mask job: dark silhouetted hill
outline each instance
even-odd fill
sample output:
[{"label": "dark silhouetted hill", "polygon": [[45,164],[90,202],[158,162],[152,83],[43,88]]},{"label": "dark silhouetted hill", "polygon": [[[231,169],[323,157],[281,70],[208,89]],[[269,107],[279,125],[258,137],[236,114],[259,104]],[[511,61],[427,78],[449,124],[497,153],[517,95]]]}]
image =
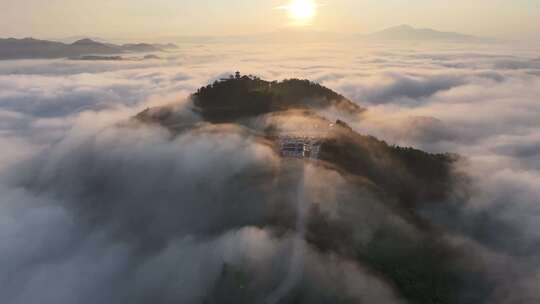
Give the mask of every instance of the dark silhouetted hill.
[{"label": "dark silhouetted hill", "polygon": [[192,96],[193,102],[198,112],[208,120],[216,122],[222,122],[233,121],[240,118],[291,109],[300,109],[304,108],[319,109],[330,107],[335,107],[353,113],[361,113],[363,109],[343,96],[318,84],[306,80],[294,79],[285,80],[280,82],[275,81],[271,82],[252,76],[242,76],[238,75],[231,75],[229,79],[223,79],[201,88]]},{"label": "dark silhouetted hill", "polygon": [[176,46],[172,44],[159,45],[145,44],[144,43],[134,44],[117,45],[99,42],[89,39],[82,39],[69,44],[59,42],[43,40],[39,40],[31,38],[19,39],[10,38],[6,39],[0,39],[0,60],[13,59],[42,59],[53,58],[76,57],[80,57],[88,55],[108,55],[133,52],[153,52],[162,51],[175,48]]},{"label": "dark silhouetted hill", "polygon": [[138,43],[136,44],[125,44],[121,46],[121,49],[125,51],[136,52],[151,52],[160,51],[161,49],[155,45],[144,43]]}]

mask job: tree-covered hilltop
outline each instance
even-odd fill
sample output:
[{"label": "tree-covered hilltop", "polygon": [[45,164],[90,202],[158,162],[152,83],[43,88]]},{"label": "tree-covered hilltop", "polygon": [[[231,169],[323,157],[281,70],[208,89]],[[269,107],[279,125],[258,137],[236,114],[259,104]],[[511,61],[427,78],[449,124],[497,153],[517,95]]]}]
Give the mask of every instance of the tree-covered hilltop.
[{"label": "tree-covered hilltop", "polygon": [[226,79],[217,80],[212,84],[201,88],[192,96],[196,109],[208,120],[220,122],[233,121],[240,118],[291,109],[314,109],[325,108],[334,106],[342,110],[354,113],[363,112],[362,108],[341,95],[331,90],[309,80],[291,79],[280,81],[266,81],[254,76],[243,76],[238,72]]},{"label": "tree-covered hilltop", "polygon": [[[253,76],[242,76],[238,73],[229,77],[199,89],[192,96],[193,105],[204,121],[214,123],[236,123],[241,125],[248,131],[253,131],[258,135],[275,141],[275,148],[278,149],[278,139],[282,134],[282,124],[294,124],[299,128],[297,133],[301,135],[305,129],[316,129],[316,133],[325,134],[322,138],[319,159],[345,173],[364,178],[374,183],[384,192],[396,198],[401,206],[408,208],[446,199],[452,189],[452,167],[458,156],[450,154],[433,154],[409,147],[393,146],[372,136],[360,134],[340,119],[335,122],[321,116],[314,110],[335,107],[345,112],[361,113],[365,110],[341,95],[325,87],[307,80],[294,79],[269,82]],[[136,116],[138,120],[148,123],[157,123],[175,132],[190,128],[191,122],[172,108],[163,107],[145,110]],[[261,115],[270,118],[263,128],[259,125],[252,125],[250,119]],[[292,123],[300,117],[306,121]],[[304,109],[299,112],[293,109]]]},{"label": "tree-covered hilltop", "polygon": [[[372,136],[361,134],[342,121],[334,121],[322,116],[326,108],[335,107],[343,112],[360,113],[364,110],[341,95],[313,82],[295,79],[269,82],[252,76],[243,76],[239,74],[202,88],[192,95],[193,106],[200,117],[185,108],[165,107],[145,110],[135,117],[141,122],[158,124],[170,130],[173,136],[193,130],[199,135],[205,132],[233,132],[272,147],[279,153],[280,139],[295,131],[301,136],[305,129],[315,130],[319,134],[320,152],[314,165],[339,176],[340,182],[329,186],[321,184],[310,208],[306,226],[306,243],[317,251],[356,263],[390,284],[404,303],[441,304],[481,303],[490,288],[481,275],[464,267],[468,257],[458,249],[444,241],[444,229],[420,214],[423,207],[444,207],[444,203],[455,198],[456,182],[463,179],[452,169],[459,156],[451,154],[434,154],[409,147],[394,146]],[[257,205],[271,199],[265,210],[265,219],[255,225],[270,229],[278,234],[295,229],[295,204],[285,190],[301,177],[292,173],[297,163],[283,160],[283,165],[268,171],[268,175],[238,176],[238,183],[242,183],[242,189],[268,189],[269,193],[253,196]],[[205,303],[260,303],[268,291],[255,279],[258,274],[242,265],[230,266],[225,265]],[[323,289],[313,290],[307,281],[301,281],[282,303],[357,303],[345,297],[343,290]],[[334,214],[325,209],[328,198],[338,205]],[[340,280],[340,274],[333,274],[332,280]],[[348,186],[346,190],[340,186],[341,181]],[[225,161],[229,155],[222,155]]]}]

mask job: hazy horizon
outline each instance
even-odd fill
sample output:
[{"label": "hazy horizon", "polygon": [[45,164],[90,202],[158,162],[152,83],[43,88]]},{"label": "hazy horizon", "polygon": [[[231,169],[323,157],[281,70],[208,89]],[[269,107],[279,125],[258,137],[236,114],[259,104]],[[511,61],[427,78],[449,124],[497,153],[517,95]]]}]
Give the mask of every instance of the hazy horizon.
[{"label": "hazy horizon", "polygon": [[62,38],[74,36],[94,36],[109,39],[150,39],[154,37],[198,36],[226,36],[251,35],[270,32],[285,28],[313,30],[345,34],[368,33],[403,24],[408,24],[420,28],[430,28],[442,31],[457,32],[471,35],[515,40],[539,38],[538,25],[540,18],[540,6],[529,0],[508,1],[498,0],[451,1],[451,5],[445,2],[420,0],[408,1],[379,1],[369,0],[361,1],[345,0],[327,1],[321,0],[313,2],[316,8],[301,22],[291,19],[291,14],[284,8],[289,1],[279,0],[251,1],[247,0],[213,1],[188,0],[180,1],[165,0],[153,1],[100,0],[71,2],[67,0],[57,0],[45,2],[34,0],[19,1],[5,0],[0,11],[0,37],[21,37]]}]

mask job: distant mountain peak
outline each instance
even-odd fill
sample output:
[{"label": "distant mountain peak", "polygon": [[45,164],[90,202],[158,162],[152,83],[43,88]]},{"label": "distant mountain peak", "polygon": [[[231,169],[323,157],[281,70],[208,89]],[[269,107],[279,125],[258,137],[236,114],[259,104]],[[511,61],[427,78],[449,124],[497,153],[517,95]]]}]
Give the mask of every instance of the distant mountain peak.
[{"label": "distant mountain peak", "polygon": [[71,44],[74,45],[102,45],[102,43],[100,43],[91,39],[87,38],[83,39],[80,39]]},{"label": "distant mountain peak", "polygon": [[361,38],[379,40],[401,40],[399,41],[408,40],[431,41],[478,41],[482,39],[480,38],[469,35],[453,32],[440,31],[428,28],[417,28],[410,25],[403,24],[385,29],[371,34],[359,36]]}]

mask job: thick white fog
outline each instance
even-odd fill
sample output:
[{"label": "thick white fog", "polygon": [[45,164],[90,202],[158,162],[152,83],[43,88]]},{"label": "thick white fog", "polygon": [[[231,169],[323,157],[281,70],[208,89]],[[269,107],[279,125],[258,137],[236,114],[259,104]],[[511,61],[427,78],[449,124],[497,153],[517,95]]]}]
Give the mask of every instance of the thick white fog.
[{"label": "thick white fog", "polygon": [[[206,45],[181,45],[178,51],[160,54],[165,59],[117,62],[60,60],[0,60],[0,302],[8,304],[49,303],[202,303],[225,265],[241,265],[255,273],[266,274],[255,282],[269,293],[291,274],[287,266],[299,241],[291,234],[277,236],[259,225],[268,210],[276,207],[282,197],[297,197],[299,175],[287,168],[271,148],[234,126],[222,127],[203,126],[175,137],[159,127],[128,122],[130,117],[149,107],[172,104],[182,109],[188,96],[198,88],[237,71],[270,80],[306,78],[326,86],[368,109],[361,117],[344,117],[329,110],[323,115],[344,120],[358,133],[373,135],[392,144],[416,147],[431,152],[454,152],[465,157],[455,169],[468,174],[472,192],[457,206],[425,208],[421,213],[449,231],[444,241],[470,251],[481,271],[489,273],[494,290],[487,301],[504,304],[540,302],[540,266],[540,50],[492,45],[367,45],[361,44],[241,45],[210,44]],[[392,286],[357,263],[318,251],[305,244],[303,278],[306,289],[335,289],[362,303],[402,303]],[[337,173],[319,167],[313,179],[306,178],[306,200],[326,199],[330,202],[357,195]],[[385,217],[384,207],[371,207],[358,214],[368,239],[370,227],[396,220]],[[330,204],[326,208],[337,217],[344,211]],[[404,233],[416,233],[405,223],[396,223]],[[274,170],[280,170],[280,181],[272,178]],[[186,110],[187,120],[199,119]],[[317,193],[322,186],[334,190]]]}]

